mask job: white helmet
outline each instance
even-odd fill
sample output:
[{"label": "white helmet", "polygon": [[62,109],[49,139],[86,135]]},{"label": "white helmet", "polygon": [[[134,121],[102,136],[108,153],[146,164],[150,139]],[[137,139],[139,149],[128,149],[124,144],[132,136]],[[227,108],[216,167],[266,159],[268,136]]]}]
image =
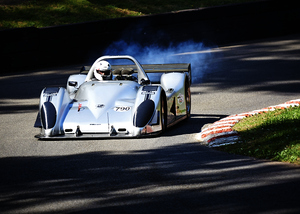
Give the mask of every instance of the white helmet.
[{"label": "white helmet", "polygon": [[111,66],[109,62],[105,61],[100,61],[96,66],[94,72],[95,77],[99,80],[108,80],[112,79],[112,77]]}]

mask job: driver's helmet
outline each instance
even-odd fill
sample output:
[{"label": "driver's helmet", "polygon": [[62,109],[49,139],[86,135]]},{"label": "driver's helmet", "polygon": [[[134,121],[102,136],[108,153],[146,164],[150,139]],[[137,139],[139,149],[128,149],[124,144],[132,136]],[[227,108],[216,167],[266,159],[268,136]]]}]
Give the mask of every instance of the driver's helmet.
[{"label": "driver's helmet", "polygon": [[103,60],[96,64],[96,66],[94,72],[95,77],[99,80],[111,80],[112,78],[111,66],[109,62]]}]

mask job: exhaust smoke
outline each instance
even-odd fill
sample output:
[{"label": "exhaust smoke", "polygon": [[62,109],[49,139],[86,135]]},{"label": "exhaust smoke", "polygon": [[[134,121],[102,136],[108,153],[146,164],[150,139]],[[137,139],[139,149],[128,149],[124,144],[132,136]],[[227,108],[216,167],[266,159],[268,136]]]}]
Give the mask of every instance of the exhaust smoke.
[{"label": "exhaust smoke", "polygon": [[137,59],[141,64],[153,64],[176,63],[191,63],[192,73],[192,83],[201,83],[204,75],[212,71],[216,68],[216,64],[212,62],[217,52],[215,51],[210,51],[211,49],[217,47],[206,47],[203,43],[199,43],[192,41],[188,41],[175,44],[171,43],[167,46],[160,46],[156,44],[144,46],[136,42],[127,42],[124,40],[120,40],[115,42],[108,46],[104,52],[105,55],[130,55]]}]

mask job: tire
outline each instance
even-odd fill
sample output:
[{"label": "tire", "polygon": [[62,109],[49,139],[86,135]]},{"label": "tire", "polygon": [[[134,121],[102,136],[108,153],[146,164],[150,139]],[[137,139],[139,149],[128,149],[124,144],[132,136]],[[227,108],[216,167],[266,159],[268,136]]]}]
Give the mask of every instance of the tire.
[{"label": "tire", "polygon": [[185,90],[185,96],[186,110],[186,114],[187,118],[190,118],[191,114],[191,98],[190,85],[188,81],[186,79]]}]

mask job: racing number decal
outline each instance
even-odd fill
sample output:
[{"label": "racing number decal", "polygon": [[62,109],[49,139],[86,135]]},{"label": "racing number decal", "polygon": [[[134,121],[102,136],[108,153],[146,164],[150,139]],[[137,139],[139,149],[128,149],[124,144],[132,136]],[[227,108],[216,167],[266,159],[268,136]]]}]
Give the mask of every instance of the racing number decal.
[{"label": "racing number decal", "polygon": [[120,107],[116,107],[115,106],[114,111],[121,112],[129,111],[131,108],[131,107],[122,106]]}]

